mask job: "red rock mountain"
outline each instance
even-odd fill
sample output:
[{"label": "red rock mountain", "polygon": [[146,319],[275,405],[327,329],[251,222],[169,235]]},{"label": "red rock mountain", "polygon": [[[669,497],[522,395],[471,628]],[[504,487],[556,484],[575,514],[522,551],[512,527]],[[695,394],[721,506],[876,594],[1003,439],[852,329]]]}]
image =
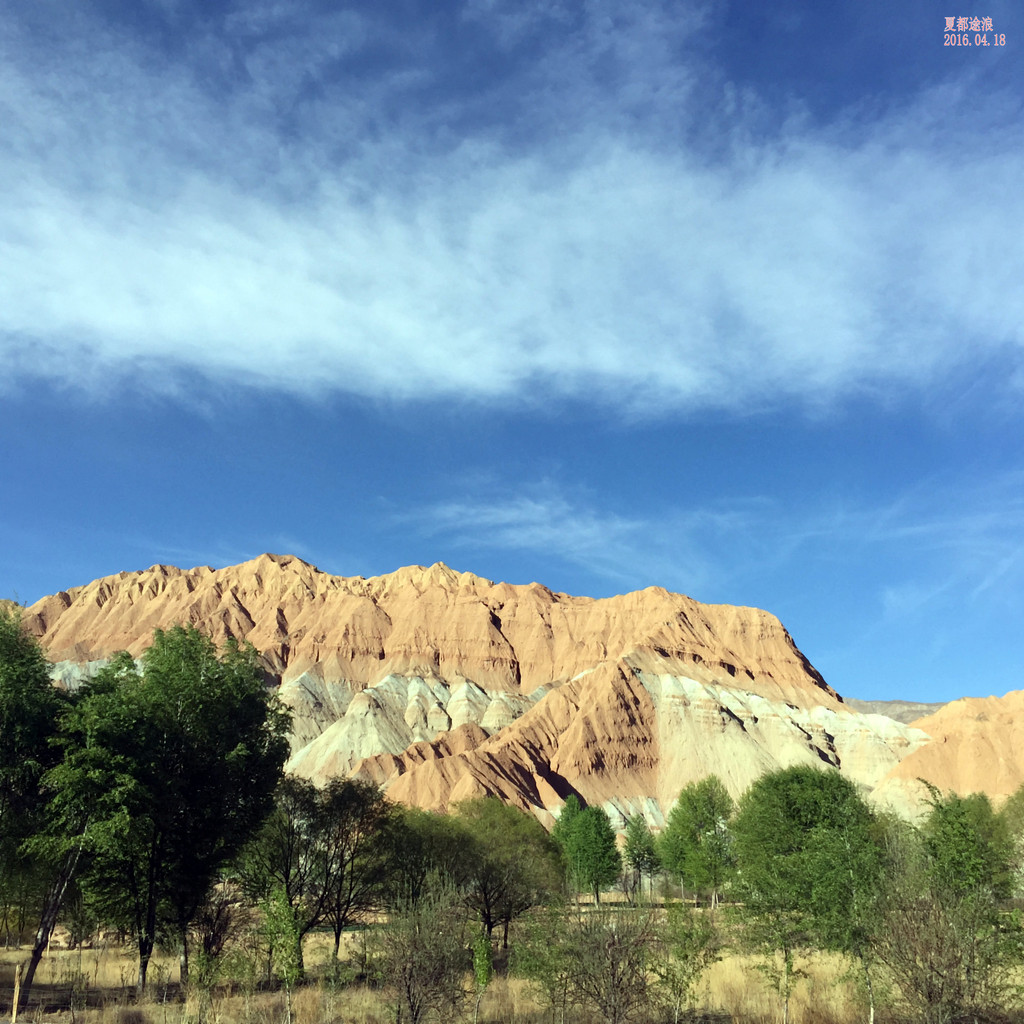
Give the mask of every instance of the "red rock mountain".
[{"label": "red rock mountain", "polygon": [[535,812],[545,822],[571,791],[619,816],[640,811],[659,824],[683,784],[715,771],[736,795],[765,770],[795,763],[832,764],[900,807],[915,795],[896,769],[918,757],[925,773],[938,771],[928,759],[932,731],[850,711],[800,652],[776,617],[758,609],[706,604],[656,588],[599,600],[552,592],[539,584],[507,585],[438,565],[406,568],[374,578],[331,576],[294,557],[266,555],[234,567],[183,570],[166,566],[109,577],[39,600],[23,617],[70,684],[119,649],[138,654],[151,642],[153,628],[191,622],[221,641],[231,636],[254,644],[294,713],[292,771],[319,780],[350,773],[384,784],[395,799],[435,809],[471,796],[492,793]]}]

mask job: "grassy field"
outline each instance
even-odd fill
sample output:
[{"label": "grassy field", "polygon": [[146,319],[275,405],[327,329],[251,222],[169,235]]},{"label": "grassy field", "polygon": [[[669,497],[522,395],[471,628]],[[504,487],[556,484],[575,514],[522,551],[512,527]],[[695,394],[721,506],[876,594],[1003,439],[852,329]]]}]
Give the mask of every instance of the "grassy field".
[{"label": "grassy field", "polygon": [[[156,956],[151,964],[147,996],[136,1003],[137,964],[130,951],[110,945],[71,951],[52,951],[40,964],[30,1006],[18,1017],[21,1022],[75,1024],[285,1024],[288,1014],[284,994],[236,977],[226,977],[205,994],[194,987],[183,992],[178,982],[178,958]],[[309,979],[295,990],[291,1003],[292,1024],[383,1024],[394,1019],[387,992],[358,983],[330,980],[332,951],[326,937],[312,936],[305,947]],[[750,958],[728,955],[712,966],[700,983],[695,1009],[703,1020],[771,1024],[782,1019],[778,995]],[[800,977],[790,1003],[791,1024],[853,1024],[867,1019],[866,1008],[855,984],[843,976],[843,966],[837,959],[819,956],[799,962]],[[529,982],[498,973],[484,994],[480,1006],[479,1024],[540,1024],[553,1018]],[[0,950],[0,1017],[9,1020],[15,964],[26,959],[28,950]],[[586,1013],[566,1014],[566,1024],[592,1020]],[[465,1019],[473,1020],[473,1005],[470,999]]]}]

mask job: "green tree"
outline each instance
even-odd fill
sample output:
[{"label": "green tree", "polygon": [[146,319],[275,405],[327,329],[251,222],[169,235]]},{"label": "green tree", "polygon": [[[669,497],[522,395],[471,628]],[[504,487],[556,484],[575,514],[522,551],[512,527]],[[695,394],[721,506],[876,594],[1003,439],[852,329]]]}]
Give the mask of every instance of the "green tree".
[{"label": "green tree", "polygon": [[919,830],[905,825],[890,828],[888,835],[888,863],[885,897],[881,903],[876,942],[877,955],[895,979],[909,1010],[925,1024],[942,1024],[961,1019],[1004,1019],[1005,1012],[1021,1004],[1015,976],[1024,957],[1024,939],[1018,915],[1000,905],[1008,887],[1011,852],[1005,828],[984,796],[942,795],[932,788],[931,808]]},{"label": "green tree", "polygon": [[552,1020],[564,1024],[568,1010],[577,1003],[578,994],[574,986],[575,970],[572,953],[574,937],[567,923],[565,907],[549,906],[537,909],[525,917],[513,946],[510,966],[516,975],[531,982],[543,995]]},{"label": "green tree", "polygon": [[1004,899],[1010,895],[1012,880],[1013,841],[1005,818],[995,814],[986,795],[977,793],[965,797],[952,793],[943,797],[936,788],[929,786],[931,810],[921,828],[929,863],[929,869],[939,889],[955,900],[980,891],[990,892],[996,899]]},{"label": "green tree", "polygon": [[882,825],[851,783],[844,779],[842,784],[833,782],[830,788],[834,802],[829,818],[813,829],[806,842],[805,856],[810,888],[806,895],[806,908],[812,936],[817,947],[845,954],[859,964],[868,997],[870,1022],[874,1022],[875,1004],[873,969],[875,963],[879,908],[884,878],[884,861],[881,841]]},{"label": "green tree", "polygon": [[659,838],[659,851],[663,866],[678,877],[696,893],[709,893],[712,907],[717,907],[720,893],[735,867],[729,823],[735,810],[733,800],[718,777],[711,775],[684,788],[670,812],[664,829]]},{"label": "green tree", "polygon": [[[237,950],[244,935],[254,937],[259,931],[254,927],[257,909],[244,900],[243,894],[233,880],[223,877],[212,888],[207,899],[194,918],[190,930],[191,956],[189,982],[196,987],[200,1000],[198,1017],[204,1021],[212,1005],[213,990],[228,970],[230,959],[227,954],[233,947]],[[267,939],[267,930],[263,929],[263,938]]]},{"label": "green tree", "polygon": [[83,688],[79,700],[64,717],[61,738],[64,758],[45,778],[51,793],[51,826],[58,836],[66,823],[80,830],[89,862],[82,884],[105,917],[131,931],[139,952],[139,988],[142,992],[159,927],[165,926],[181,937],[187,967],[187,925],[205,900],[218,869],[233,858],[265,817],[287,753],[288,715],[266,689],[254,649],[229,641],[220,653],[210,639],[190,626],[155,632],[152,646],[142,656],[141,671],[128,653],[119,654]]},{"label": "green tree", "polygon": [[55,926],[63,897],[77,866],[80,849],[72,839],[81,829],[71,825],[66,850],[58,851],[37,841],[40,833],[45,830],[48,818],[43,778],[60,758],[54,743],[61,717],[71,700],[51,684],[48,665],[38,642],[23,630],[19,609],[0,608],[0,913],[5,933],[20,932],[31,917],[39,917],[34,943],[21,988],[21,1005],[27,1004],[35,972]]},{"label": "green tree", "polygon": [[566,799],[551,831],[552,837],[561,848],[564,844],[564,838],[571,829],[576,819],[582,812],[583,808],[578,797],[574,794],[570,794]]},{"label": "green tree", "polygon": [[645,1014],[652,994],[648,979],[652,945],[656,928],[651,908],[628,908],[621,910],[604,909],[578,916],[573,926],[575,935],[570,947],[573,984],[579,995],[579,1001],[607,1024],[623,1024]]},{"label": "green tree", "polygon": [[322,816],[321,839],[325,847],[324,878],[326,893],[324,916],[334,935],[334,956],[338,957],[342,932],[381,905],[388,864],[387,836],[395,813],[394,806],[387,801],[378,787],[358,780],[347,779],[331,781],[321,793]]},{"label": "green tree", "polygon": [[473,961],[473,973],[475,994],[474,1015],[474,1024],[478,1023],[480,1005],[483,994],[493,977],[493,952],[490,939],[484,935],[479,935],[472,945]]},{"label": "green tree", "polygon": [[1019,897],[1024,895],[1024,784],[1010,796],[1000,810],[999,815],[1012,847],[1012,857],[1011,862],[1013,895]]},{"label": "green tree", "polygon": [[653,877],[660,864],[653,835],[642,815],[638,814],[628,818],[623,853],[623,858],[634,874],[635,881],[633,887],[639,889],[642,899],[643,878],[646,874],[651,879],[653,889]]},{"label": "green tree", "polygon": [[532,907],[547,901],[559,890],[562,880],[557,845],[534,817],[491,796],[460,803],[456,808],[456,824],[464,830],[466,841],[463,847],[464,882],[466,903],[479,916],[485,935],[490,939],[494,926],[503,925],[503,947],[508,948],[508,933],[511,922]]},{"label": "green tree", "polygon": [[261,930],[269,952],[270,969],[285,989],[286,1001],[286,1017],[289,1024],[292,1020],[292,991],[302,976],[301,941],[294,909],[282,887],[276,885],[261,903],[263,919]]},{"label": "green tree", "polygon": [[733,826],[739,871],[738,888],[748,932],[755,945],[779,965],[778,978],[784,1018],[787,1022],[796,951],[810,940],[845,949],[866,941],[866,928],[876,886],[880,861],[872,834],[873,816],[850,781],[834,771],[825,771],[809,766],[795,766],[760,777],[743,796]]},{"label": "green tree", "polygon": [[523,933],[514,946],[513,967],[515,973],[533,983],[545,996],[552,1019],[564,1024],[569,1008],[580,1007],[587,1011],[586,1020],[596,1019],[618,1024],[644,1018],[653,994],[648,975],[652,964],[657,933],[656,917],[651,908],[612,908],[605,906],[592,909],[547,908],[527,918]]},{"label": "green tree", "polygon": [[469,866],[464,855],[467,838],[465,831],[454,817],[420,809],[399,807],[386,833],[387,859],[385,901],[389,908],[407,908],[429,893],[430,887],[440,879],[448,887],[461,892],[466,885]]},{"label": "green tree", "polygon": [[273,808],[247,847],[242,859],[241,872],[243,885],[252,899],[265,903],[269,900],[282,900],[287,904],[294,926],[291,932],[297,947],[292,952],[300,977],[304,974],[302,946],[304,937],[324,920],[330,891],[330,855],[323,840],[324,822],[322,795],[311,781],[287,775],[280,780],[274,794]]},{"label": "green tree", "polygon": [[41,827],[44,803],[40,786],[42,776],[55,762],[57,755],[52,743],[58,727],[59,716],[68,699],[50,683],[49,666],[37,641],[22,629],[19,609],[0,608],[0,928],[8,939],[21,930],[46,886],[47,878],[36,859],[27,855],[21,845]]},{"label": "green tree", "polygon": [[[621,872],[622,862],[616,845],[615,834],[607,814],[602,808],[590,806],[582,810],[571,807],[569,821],[563,821],[565,810],[553,835],[560,846],[569,875],[577,889],[593,892],[595,904],[600,903],[600,890],[614,884]],[[571,806],[567,800],[566,809]]]},{"label": "green tree", "polygon": [[39,784],[43,773],[54,765],[56,756],[51,741],[57,730],[59,715],[66,703],[64,695],[51,684],[48,664],[37,640],[23,630],[19,610],[0,608],[0,844],[0,854],[17,855],[12,847],[35,827],[42,804]]}]

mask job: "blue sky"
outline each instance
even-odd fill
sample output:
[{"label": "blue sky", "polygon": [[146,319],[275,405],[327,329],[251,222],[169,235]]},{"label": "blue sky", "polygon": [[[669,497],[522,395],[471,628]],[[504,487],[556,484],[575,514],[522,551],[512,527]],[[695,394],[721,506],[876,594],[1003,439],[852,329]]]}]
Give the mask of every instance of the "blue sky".
[{"label": "blue sky", "polygon": [[[1001,0],[976,11],[923,3],[774,4],[495,0],[353,3],[300,0],[32,0],[0,11],[0,481],[0,595],[26,601],[127,568],[232,564],[266,551],[296,553],[332,573],[372,575],[436,560],[489,577],[600,597],[657,583],[704,601],[755,605],[774,611],[831,684],[848,696],[940,700],[1024,687],[1024,76],[1020,6]],[[945,16],[989,16],[1006,45],[944,47]]]}]

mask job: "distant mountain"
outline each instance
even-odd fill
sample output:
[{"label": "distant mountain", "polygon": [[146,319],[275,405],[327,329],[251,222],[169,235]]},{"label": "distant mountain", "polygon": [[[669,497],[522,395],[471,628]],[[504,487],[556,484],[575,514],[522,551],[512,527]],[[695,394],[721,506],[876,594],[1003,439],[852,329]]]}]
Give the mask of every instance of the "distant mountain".
[{"label": "distant mountain", "polygon": [[896,700],[885,700],[865,701],[845,696],[844,701],[851,709],[863,714],[877,714],[882,715],[904,724],[910,724],[921,718],[933,714],[943,707],[947,702],[926,703]]},{"label": "distant mountain", "polygon": [[547,823],[570,792],[603,805],[619,819],[638,810],[658,825],[684,784],[715,771],[736,796],[764,771],[797,763],[836,766],[880,801],[907,811],[921,794],[916,778],[896,770],[930,743],[927,721],[914,727],[885,716],[852,711],[805,658],[776,617],[758,609],[706,604],[657,588],[599,600],[553,592],[538,584],[499,584],[443,565],[410,567],[370,579],[331,576],[295,557],[265,555],[235,567],[182,570],[167,566],[113,576],[42,599],[24,612],[25,625],[40,637],[62,680],[73,686],[118,649],[138,654],[150,644],[153,628],[191,622],[221,641],[229,636],[250,641],[261,653],[269,676],[294,713],[291,771],[321,781],[348,773],[375,780],[402,802],[440,809],[467,797],[490,793],[530,810]]}]

